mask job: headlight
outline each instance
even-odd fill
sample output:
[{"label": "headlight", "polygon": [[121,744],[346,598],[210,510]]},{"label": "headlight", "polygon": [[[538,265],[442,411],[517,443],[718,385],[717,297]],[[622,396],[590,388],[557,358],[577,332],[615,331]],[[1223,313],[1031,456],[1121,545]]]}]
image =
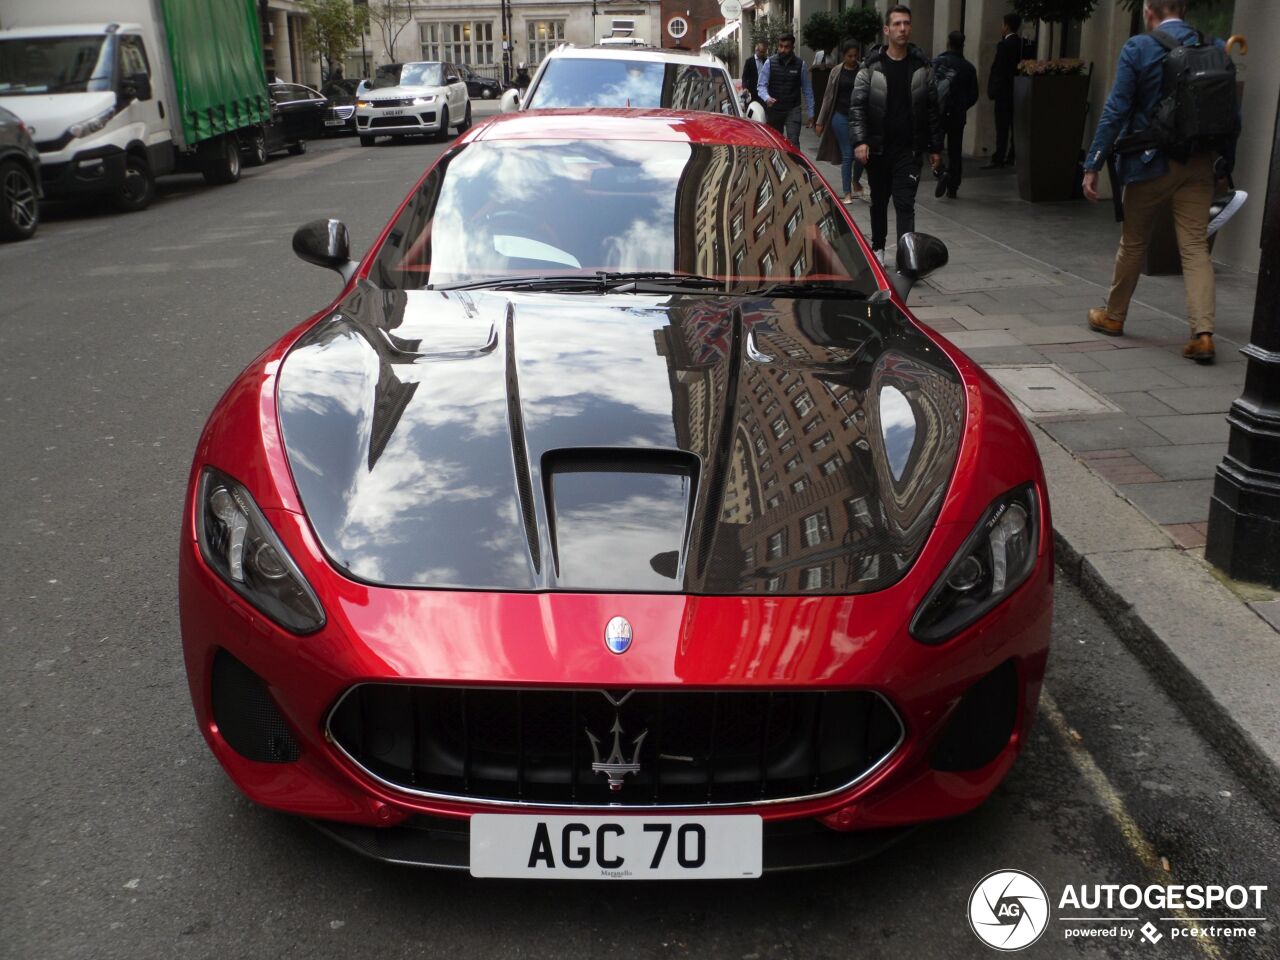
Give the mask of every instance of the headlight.
[{"label": "headlight", "polygon": [[423,96],[415,97],[413,101],[413,105],[418,106],[431,104],[435,102],[437,98],[434,94],[427,96]]},{"label": "headlight", "polygon": [[81,138],[97,132],[105,127],[115,113],[115,109],[111,108],[97,116],[85,121],[71,125],[67,131],[71,138]]},{"label": "headlight", "polygon": [[356,100],[356,106],[362,108],[368,108],[373,105],[371,101],[367,100]]},{"label": "headlight", "polygon": [[1026,580],[1035,564],[1039,539],[1039,514],[1037,497],[1033,485],[1027,484],[1003,495],[992,504],[915,613],[909,631],[919,641],[932,644],[941,643],[978,619],[1009,595]]},{"label": "headlight", "polygon": [[197,504],[197,529],[200,548],[205,561],[242,597],[279,625],[295,633],[311,633],[323,626],[325,618],[318,599],[244,487],[219,471],[207,467],[201,475]]}]

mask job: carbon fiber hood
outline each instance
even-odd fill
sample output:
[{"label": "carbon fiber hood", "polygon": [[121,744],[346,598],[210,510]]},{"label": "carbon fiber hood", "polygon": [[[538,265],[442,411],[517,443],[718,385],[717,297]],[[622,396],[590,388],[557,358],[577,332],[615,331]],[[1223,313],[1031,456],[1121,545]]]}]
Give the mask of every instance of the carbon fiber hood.
[{"label": "carbon fiber hood", "polygon": [[952,362],[888,303],[806,299],[381,290],[363,282],[333,315],[311,329],[285,357],[278,379],[279,412],[290,465],[309,519],[331,561],[356,579],[387,585],[498,590],[566,590],[711,593],[859,593],[880,589],[899,579],[914,561],[938,513],[956,458],[964,413],[962,384]]}]

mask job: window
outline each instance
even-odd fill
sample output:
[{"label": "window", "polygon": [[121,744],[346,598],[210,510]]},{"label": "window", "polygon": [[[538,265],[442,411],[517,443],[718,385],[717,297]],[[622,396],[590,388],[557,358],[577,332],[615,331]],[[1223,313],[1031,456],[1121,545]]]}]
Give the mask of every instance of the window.
[{"label": "window", "polygon": [[789,425],[785,416],[779,416],[771,423],[771,428],[775,437],[780,438],[788,431]]},{"label": "window", "polygon": [[814,408],[814,403],[809,393],[807,392],[801,394],[792,401],[795,411],[802,417],[807,416]]},{"label": "window", "polygon": [[805,435],[809,434],[824,424],[820,417],[816,417],[803,426],[803,431]]},{"label": "window", "polygon": [[782,577],[775,576],[768,579],[766,583],[766,590],[769,592],[781,592],[783,583]]},{"label": "window", "polygon": [[848,511],[851,523],[855,523],[863,525],[870,525],[872,518],[867,497],[860,497],[858,498],[852,498],[846,501],[846,507]]},{"label": "window", "polygon": [[527,26],[528,54],[528,59],[530,67],[538,63],[552,50],[564,42],[565,36],[564,32],[565,20],[538,20],[529,22]]},{"label": "window", "polygon": [[754,438],[754,444],[757,454],[762,456],[767,452],[766,444],[763,437],[758,436]]},{"label": "window", "polygon": [[766,558],[769,560],[781,559],[785,551],[785,530],[780,530],[769,536],[767,542]]},{"label": "window", "polygon": [[130,77],[138,75],[150,77],[150,73],[142,39],[135,35],[122,34],[119,39],[119,51],[120,71],[121,77]]},{"label": "window", "polygon": [[801,522],[802,543],[807,547],[812,547],[830,539],[830,531],[827,511],[824,509],[804,517]]},{"label": "window", "polygon": [[771,164],[780,181],[785,180],[787,175],[787,168],[781,156],[778,152],[773,152],[770,156]]},{"label": "window", "polygon": [[785,452],[795,447],[796,443],[795,438],[790,438],[778,447],[779,452]]},{"label": "window", "polygon": [[761,257],[760,262],[761,275],[767,277],[772,277],[776,261],[776,257],[774,252],[771,250]]},{"label": "window", "polygon": [[772,416],[774,412],[778,409],[778,403],[771,400],[769,404],[764,409],[762,415],[766,417]]},{"label": "window", "polygon": [[830,475],[835,473],[843,464],[843,460],[839,454],[835,455],[821,464],[821,470],[824,475]]},{"label": "window", "polygon": [[777,484],[777,480],[776,476],[769,476],[765,481],[763,485],[763,489],[767,490],[771,488]]},{"label": "window", "polygon": [[799,379],[789,384],[786,389],[785,393],[789,396],[802,386],[802,383]]},{"label": "window", "polygon": [[798,494],[803,492],[808,486],[808,482],[807,478],[802,477],[791,484],[791,488],[793,492]]},{"label": "window", "polygon": [[831,569],[829,565],[806,568],[802,571],[801,585],[803,590],[819,590],[831,586]]},{"label": "window", "polygon": [[833,436],[829,431],[815,440],[810,445],[812,451],[817,451],[833,442]]},{"label": "window", "polygon": [[743,561],[745,566],[749,567],[754,564],[754,547],[749,546],[744,550]]},{"label": "window", "polygon": [[731,237],[734,241],[741,237],[744,231],[744,221],[743,214],[740,212],[734,215],[731,224]]},{"label": "window", "polygon": [[801,278],[807,275],[807,258],[803,250],[792,264],[791,271],[792,278]]},{"label": "window", "polygon": [[759,465],[759,469],[762,473],[772,469],[772,459],[767,457],[761,461]]},{"label": "window", "polygon": [[790,216],[786,222],[784,229],[784,236],[786,241],[790,241],[794,235],[802,219],[802,213],[800,208],[797,208]]},{"label": "window", "polygon": [[438,61],[443,59],[443,41],[445,33],[449,25],[442,23],[433,22],[419,24],[421,54],[422,59],[428,61]]},{"label": "window", "polygon": [[781,496],[775,495],[767,499],[767,506],[771,509],[775,509],[779,507],[781,503]]},{"label": "window", "polygon": [[773,198],[773,188],[770,180],[766,178],[761,183],[756,196],[756,200],[755,211],[758,213],[765,209]]},{"label": "window", "polygon": [[785,467],[786,472],[792,472],[801,465],[801,458],[797,455],[786,462]]},{"label": "window", "polygon": [[783,196],[784,202],[788,202],[793,199],[798,191],[797,187],[793,182],[785,189]]}]

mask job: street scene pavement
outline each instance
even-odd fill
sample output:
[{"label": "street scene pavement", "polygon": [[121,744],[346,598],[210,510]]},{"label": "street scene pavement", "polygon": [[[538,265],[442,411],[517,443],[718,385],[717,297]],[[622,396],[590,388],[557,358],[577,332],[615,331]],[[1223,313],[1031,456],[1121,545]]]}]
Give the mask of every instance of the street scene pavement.
[{"label": "street scene pavement", "polygon": [[[50,208],[35,240],[0,248],[0,361],[5,508],[0,762],[0,953],[18,958],[454,956],[469,957],[976,957],[990,954],[967,930],[970,891],[992,870],[1019,868],[1056,892],[1068,884],[1271,884],[1280,858],[1274,784],[1276,749],[1274,596],[1217,581],[1199,557],[1211,474],[1225,444],[1224,411],[1240,390],[1243,367],[1231,345],[1246,343],[1254,277],[1219,273],[1219,363],[1206,369],[1181,360],[1181,280],[1144,280],[1123,342],[1102,341],[1084,329],[1084,310],[1100,301],[1116,227],[1100,207],[1019,204],[1006,177],[973,177],[955,202],[922,200],[917,227],[946,241],[952,264],[913,292],[915,313],[990,369],[1033,421],[1053,500],[1059,552],[1052,651],[1032,741],[996,794],[972,815],[919,828],[883,853],[851,867],[730,882],[671,885],[488,881],[367,861],[294,819],[253,806],[227,780],[194,725],[178,633],[175,554],[191,455],[204,420],[232,378],[266,346],[333,299],[340,281],[293,256],[289,240],[296,225],[325,216],[344,220],[360,256],[444,143],[315,142],[308,156],[247,171],[236,188],[209,188],[197,176],[165,180],[155,206],[140,215]],[[1216,915],[1139,909],[1132,916],[1056,909],[1035,956],[1275,958],[1280,942],[1272,898],[1245,939],[1211,942],[1182,935]],[[1168,591],[1187,576],[1208,605],[1189,609]],[[1245,636],[1248,656],[1221,655]]]}]

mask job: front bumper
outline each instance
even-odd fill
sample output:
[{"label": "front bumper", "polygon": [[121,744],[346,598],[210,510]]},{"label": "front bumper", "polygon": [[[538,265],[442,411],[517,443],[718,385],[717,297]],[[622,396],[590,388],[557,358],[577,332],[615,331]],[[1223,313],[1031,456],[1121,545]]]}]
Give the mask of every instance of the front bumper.
[{"label": "front bumper", "polygon": [[41,162],[41,173],[45,199],[55,200],[90,194],[110,193],[121,188],[124,183],[126,171],[126,155],[120,148],[112,146],[92,149],[75,154],[66,162]]},{"label": "front bumper", "polygon": [[392,135],[437,134],[441,132],[444,117],[442,101],[429,105],[385,109],[369,108],[358,108],[356,112],[356,132],[362,135]]}]

